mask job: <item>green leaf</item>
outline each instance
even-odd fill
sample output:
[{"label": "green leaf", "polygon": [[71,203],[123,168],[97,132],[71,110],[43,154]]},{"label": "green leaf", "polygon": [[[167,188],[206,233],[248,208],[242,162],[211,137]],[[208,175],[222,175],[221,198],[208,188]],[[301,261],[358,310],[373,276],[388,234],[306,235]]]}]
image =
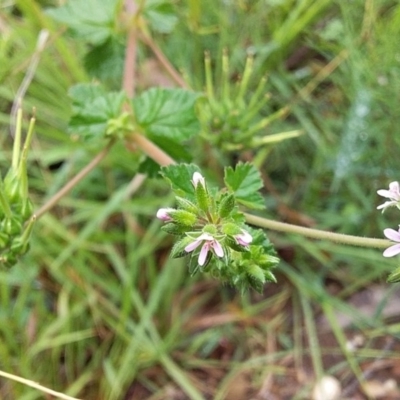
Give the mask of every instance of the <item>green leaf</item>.
[{"label": "green leaf", "polygon": [[122,43],[110,37],[106,42],[94,47],[85,55],[84,62],[85,68],[90,75],[100,80],[100,81],[109,83],[113,87],[119,87],[122,77],[125,53],[125,49]]},{"label": "green leaf", "polygon": [[387,279],[387,282],[391,283],[395,283],[400,281],[400,267],[399,267],[393,271],[389,276]]},{"label": "green leaf", "polygon": [[116,30],[116,16],[117,10],[120,0],[69,0],[66,4],[60,7],[48,9],[46,13],[56,20],[67,25],[76,35],[90,43],[97,45],[105,42],[108,38],[112,36]]},{"label": "green leaf", "polygon": [[152,28],[157,31],[163,33],[169,33],[172,31],[178,20],[177,16],[174,14],[174,10],[172,5],[169,0],[147,0],[145,4],[144,14],[146,18],[149,22]]},{"label": "green leaf", "polygon": [[174,245],[171,250],[171,257],[174,258],[179,258],[185,256],[189,254],[185,251],[185,247],[193,241],[193,239],[187,236],[186,236],[174,244]]},{"label": "green leaf", "polygon": [[195,134],[199,132],[200,126],[195,113],[195,103],[200,94],[181,89],[171,89],[153,88],[136,97],[132,101],[137,122],[151,139],[158,137],[167,137],[178,143],[188,139]]},{"label": "green leaf", "polygon": [[121,115],[125,96],[123,92],[112,92],[108,93],[101,87],[97,85],[83,84],[79,84],[71,88],[69,93],[73,102],[72,108],[73,112],[68,128],[69,132],[78,134],[85,139],[102,136],[106,133],[108,121]]},{"label": "green leaf", "polygon": [[237,201],[249,208],[257,209],[261,209],[265,208],[265,204],[264,200],[258,191],[263,185],[259,172],[251,163],[240,163],[237,164],[235,169],[228,167],[225,170],[225,174],[224,181],[229,190],[234,193]]},{"label": "green leaf", "polygon": [[164,178],[169,181],[171,187],[175,194],[181,197],[186,197],[191,201],[195,200],[194,187],[191,180],[193,176],[194,172],[200,172],[198,167],[193,164],[176,164],[161,168],[161,173]]}]

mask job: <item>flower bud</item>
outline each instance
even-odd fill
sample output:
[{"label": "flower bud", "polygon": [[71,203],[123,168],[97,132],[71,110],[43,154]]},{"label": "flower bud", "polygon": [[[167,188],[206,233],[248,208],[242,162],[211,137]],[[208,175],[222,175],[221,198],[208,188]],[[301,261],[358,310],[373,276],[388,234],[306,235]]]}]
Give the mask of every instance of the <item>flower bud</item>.
[{"label": "flower bud", "polygon": [[196,188],[199,183],[205,188],[205,179],[199,172],[195,172],[193,175],[192,182],[195,188]]},{"label": "flower bud", "polygon": [[165,222],[167,221],[171,221],[172,219],[169,214],[169,212],[174,211],[176,211],[172,208],[162,208],[158,210],[156,215],[158,219],[159,219]]}]

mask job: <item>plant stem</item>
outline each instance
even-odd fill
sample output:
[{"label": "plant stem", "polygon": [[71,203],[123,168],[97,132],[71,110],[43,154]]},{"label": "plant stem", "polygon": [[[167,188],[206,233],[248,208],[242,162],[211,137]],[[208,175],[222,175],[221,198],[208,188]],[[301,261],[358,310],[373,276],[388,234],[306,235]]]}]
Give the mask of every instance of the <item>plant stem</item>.
[{"label": "plant stem", "polygon": [[79,399],[64,394],[45,387],[31,380],[28,380],[0,370],[0,376],[23,384],[43,392],[61,399],[68,400],[79,400]]},{"label": "plant stem", "polygon": [[108,153],[114,143],[112,139],[105,148],[85,167],[75,176],[62,188],[53,196],[39,209],[33,215],[38,219],[46,212],[50,209],[64,196],[76,185],[92,171],[105,157]]},{"label": "plant stem", "polygon": [[161,166],[166,166],[176,164],[176,161],[151,141],[142,135],[137,133],[134,133],[130,135],[128,139],[143,151],[147,155],[151,158],[157,163]]},{"label": "plant stem", "polygon": [[245,213],[245,218],[248,223],[262,228],[297,234],[316,239],[327,240],[344,244],[364,247],[381,248],[385,248],[389,246],[393,243],[388,240],[363,237],[348,235],[313,229],[271,220]]},{"label": "plant stem", "polygon": [[128,96],[128,97],[133,98],[135,91],[136,63],[137,43],[137,39],[136,14],[137,8],[134,0],[126,0],[125,4],[127,15],[131,24],[128,32],[127,39],[127,44],[125,54],[124,68],[123,81],[122,85]]},{"label": "plant stem", "polygon": [[150,48],[159,62],[166,71],[175,82],[181,87],[187,89],[189,88],[188,85],[181,76],[172,65],[162,51],[153,40],[150,36],[147,35],[142,32],[140,35],[140,39]]}]

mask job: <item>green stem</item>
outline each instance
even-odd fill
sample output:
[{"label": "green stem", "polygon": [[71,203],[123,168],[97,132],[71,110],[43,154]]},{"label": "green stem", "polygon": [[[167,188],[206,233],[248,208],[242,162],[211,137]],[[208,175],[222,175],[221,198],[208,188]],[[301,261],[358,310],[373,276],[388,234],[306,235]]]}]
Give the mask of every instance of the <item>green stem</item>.
[{"label": "green stem", "polygon": [[245,213],[245,218],[248,223],[262,228],[290,233],[299,234],[311,238],[323,240],[327,240],[339,243],[356,246],[378,248],[385,248],[393,244],[391,241],[384,239],[379,239],[355,236],[330,232],[298,226],[271,220]]}]

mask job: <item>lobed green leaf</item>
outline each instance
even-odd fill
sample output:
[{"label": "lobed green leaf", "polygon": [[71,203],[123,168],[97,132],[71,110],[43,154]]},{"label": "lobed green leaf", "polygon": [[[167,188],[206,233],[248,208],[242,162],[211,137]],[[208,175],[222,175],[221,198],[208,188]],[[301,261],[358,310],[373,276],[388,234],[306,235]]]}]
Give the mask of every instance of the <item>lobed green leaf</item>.
[{"label": "lobed green leaf", "polygon": [[169,138],[178,143],[188,139],[200,131],[200,126],[195,111],[195,104],[200,94],[181,89],[173,89],[153,88],[132,99],[132,102],[137,122],[151,139],[157,143],[157,138]]},{"label": "lobed green leaf", "polygon": [[112,36],[116,29],[116,14],[120,0],[70,0],[64,5],[57,8],[49,8],[46,13],[56,20],[67,25],[76,35],[90,43],[97,45],[103,43]]},{"label": "lobed green leaf", "polygon": [[255,167],[255,166],[249,163],[245,163],[239,162],[234,169],[228,166],[225,170],[225,175],[224,180],[226,185],[235,196],[237,201],[249,208],[257,209],[261,209],[265,208],[265,204],[264,200],[258,191],[263,185],[259,171]]}]

